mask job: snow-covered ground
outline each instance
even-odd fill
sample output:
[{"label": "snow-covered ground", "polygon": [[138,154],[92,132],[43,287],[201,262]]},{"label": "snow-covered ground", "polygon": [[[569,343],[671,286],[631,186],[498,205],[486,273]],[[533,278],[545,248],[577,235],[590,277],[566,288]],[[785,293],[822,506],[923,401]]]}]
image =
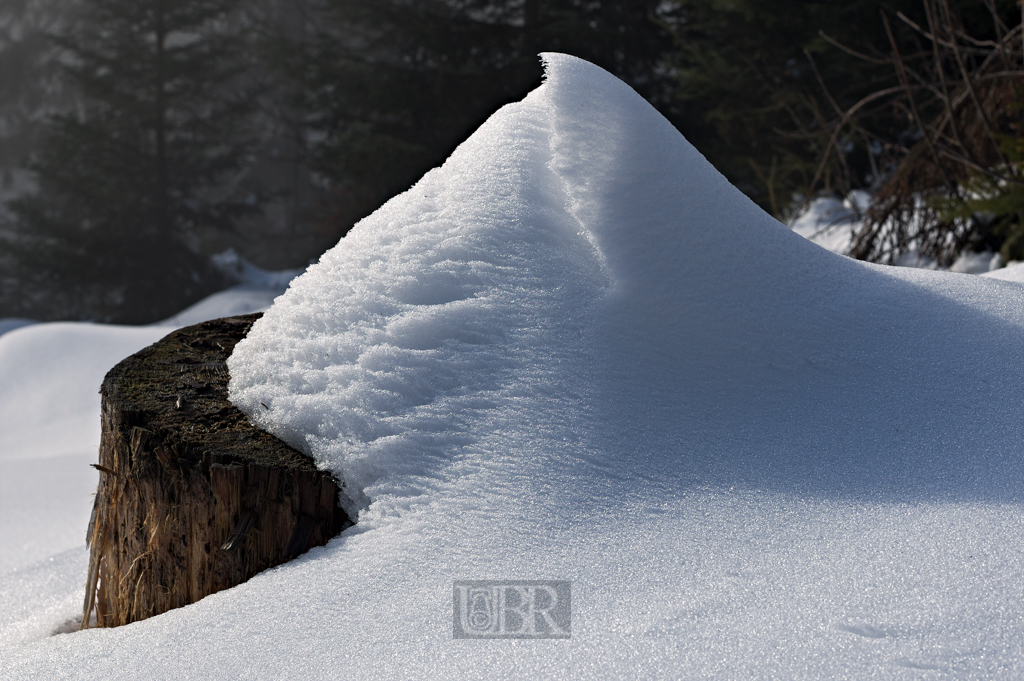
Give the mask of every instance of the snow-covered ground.
[{"label": "snow-covered ground", "polygon": [[174,328],[224,316],[266,310],[298,271],[264,272],[226,252],[219,263],[238,278],[239,284],[213,295],[169,319],[149,327],[131,327],[78,323],[39,324],[27,319],[0,319],[0,613],[0,645],[25,635],[49,635],[69,613],[80,609],[81,570],[86,564],[84,533],[97,483],[97,472],[89,465],[96,462],[100,430],[99,413],[100,405],[99,386],[106,372],[121,359],[162,338]]},{"label": "snow-covered ground", "polygon": [[[848,252],[853,234],[860,227],[863,214],[869,206],[870,194],[861,190],[855,190],[843,201],[833,197],[824,197],[813,200],[792,220],[790,227],[794,232],[835,253],[844,254]],[[998,254],[988,251],[980,253],[964,252],[947,270],[958,273],[983,274],[1003,268],[1004,264]],[[936,261],[912,249],[898,258],[897,266],[925,269],[939,269]]]},{"label": "snow-covered ground", "polygon": [[793,231],[811,241],[835,253],[844,253],[849,249],[852,234],[860,224],[861,216],[868,205],[870,197],[865,191],[855,190],[843,201],[833,197],[824,197],[813,200],[799,213],[790,226]]},{"label": "snow-covered ground", "polygon": [[[412,678],[1019,678],[1024,675],[1024,451],[1019,434],[1024,421],[1024,277],[1013,267],[988,277],[864,264],[833,254],[775,222],[733,188],[645,102],[612,76],[572,57],[548,55],[546,83],[525,100],[500,110],[440,168],[361,223],[278,299],[231,358],[232,397],[250,416],[348,479],[357,490],[342,502],[359,512],[359,523],[326,546],[186,608],[122,628],[57,634],[80,612],[85,570],[84,534],[96,441],[98,379],[116,360],[162,335],[166,328],[33,325],[0,335],[0,679]],[[571,640],[452,640],[452,581],[495,578],[572,580]]]}]

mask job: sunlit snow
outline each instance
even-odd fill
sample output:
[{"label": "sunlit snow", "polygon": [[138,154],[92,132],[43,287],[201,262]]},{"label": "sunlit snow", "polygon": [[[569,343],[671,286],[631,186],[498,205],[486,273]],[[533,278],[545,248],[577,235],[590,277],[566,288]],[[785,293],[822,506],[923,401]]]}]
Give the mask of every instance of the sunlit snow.
[{"label": "sunlit snow", "polygon": [[[85,575],[80,552],[0,573],[0,677],[7,678],[810,678],[1018,678],[1024,671],[1024,585],[1022,472],[1024,286],[995,278],[867,265],[824,250],[770,218],[732,187],[647,103],[610,74],[570,56],[546,55],[547,81],[522,102],[502,108],[441,166],[361,223],[280,297],[230,358],[232,399],[256,421],[350,481],[359,523],[329,545],[197,604],[122,628],[47,636],[74,617]],[[571,579],[574,621],[570,640],[452,640],[453,579]],[[4,372],[0,406],[17,400]],[[0,360],[8,342],[41,326],[0,336]]]}]

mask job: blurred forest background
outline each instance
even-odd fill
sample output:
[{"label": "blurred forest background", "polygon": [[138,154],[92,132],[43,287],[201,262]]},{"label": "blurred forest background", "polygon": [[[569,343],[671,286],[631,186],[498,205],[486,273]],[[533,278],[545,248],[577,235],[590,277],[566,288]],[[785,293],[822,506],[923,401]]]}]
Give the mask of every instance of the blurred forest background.
[{"label": "blurred forest background", "polygon": [[1024,45],[1020,6],[1012,0],[474,0],[0,0],[0,316],[144,323],[160,320],[232,282],[210,257],[230,249],[263,269],[303,267],[337,242],[355,222],[438,164],[500,105],[519,99],[541,82],[540,51],[562,51],[587,59],[619,76],[655,106],[732,182],[774,216],[787,221],[814,197],[867,191],[873,198],[852,241],[850,256],[890,263],[912,248],[948,265],[962,250],[1000,250],[1005,260],[1024,259],[1024,141],[1019,133],[1024,93]]}]

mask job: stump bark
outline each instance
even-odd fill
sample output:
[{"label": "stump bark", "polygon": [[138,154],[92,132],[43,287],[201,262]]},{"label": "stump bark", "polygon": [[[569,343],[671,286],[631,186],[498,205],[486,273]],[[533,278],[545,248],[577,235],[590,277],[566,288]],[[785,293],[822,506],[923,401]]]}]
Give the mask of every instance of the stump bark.
[{"label": "stump bark", "polygon": [[97,626],[118,626],[150,617],[243,582],[257,573],[322,544],[353,523],[337,504],[341,483],[317,468],[312,460],[273,436],[252,426],[241,412],[227,401],[227,358],[259,314],[216,320],[181,329],[116,365],[102,383],[102,432],[98,468],[100,477],[87,536],[90,553],[82,626],[87,627],[95,610]]}]

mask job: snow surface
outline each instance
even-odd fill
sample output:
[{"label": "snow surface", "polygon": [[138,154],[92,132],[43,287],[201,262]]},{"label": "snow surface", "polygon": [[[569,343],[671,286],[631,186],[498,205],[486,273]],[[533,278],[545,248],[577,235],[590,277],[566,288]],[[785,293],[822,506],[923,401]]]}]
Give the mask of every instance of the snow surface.
[{"label": "snow surface", "polygon": [[1021,283],[1024,283],[1024,263],[1009,263],[1006,267],[999,269],[995,269],[982,275],[990,278]]},{"label": "snow surface", "polygon": [[[79,610],[85,566],[80,548],[0,576],[0,678],[574,678],[1018,678],[1024,674],[1024,579],[1021,451],[1024,291],[1020,284],[961,274],[874,266],[831,254],[771,219],[734,189],[653,109],[621,82],[592,65],[564,55],[546,55],[547,80],[524,101],[501,109],[441,167],[359,225],[280,297],[230,359],[232,398],[255,419],[347,478],[360,523],[324,547],[186,608],[122,628],[50,636]],[[453,579],[572,579],[574,608],[571,640],[452,640]],[[0,336],[3,344],[44,324]]]}]

